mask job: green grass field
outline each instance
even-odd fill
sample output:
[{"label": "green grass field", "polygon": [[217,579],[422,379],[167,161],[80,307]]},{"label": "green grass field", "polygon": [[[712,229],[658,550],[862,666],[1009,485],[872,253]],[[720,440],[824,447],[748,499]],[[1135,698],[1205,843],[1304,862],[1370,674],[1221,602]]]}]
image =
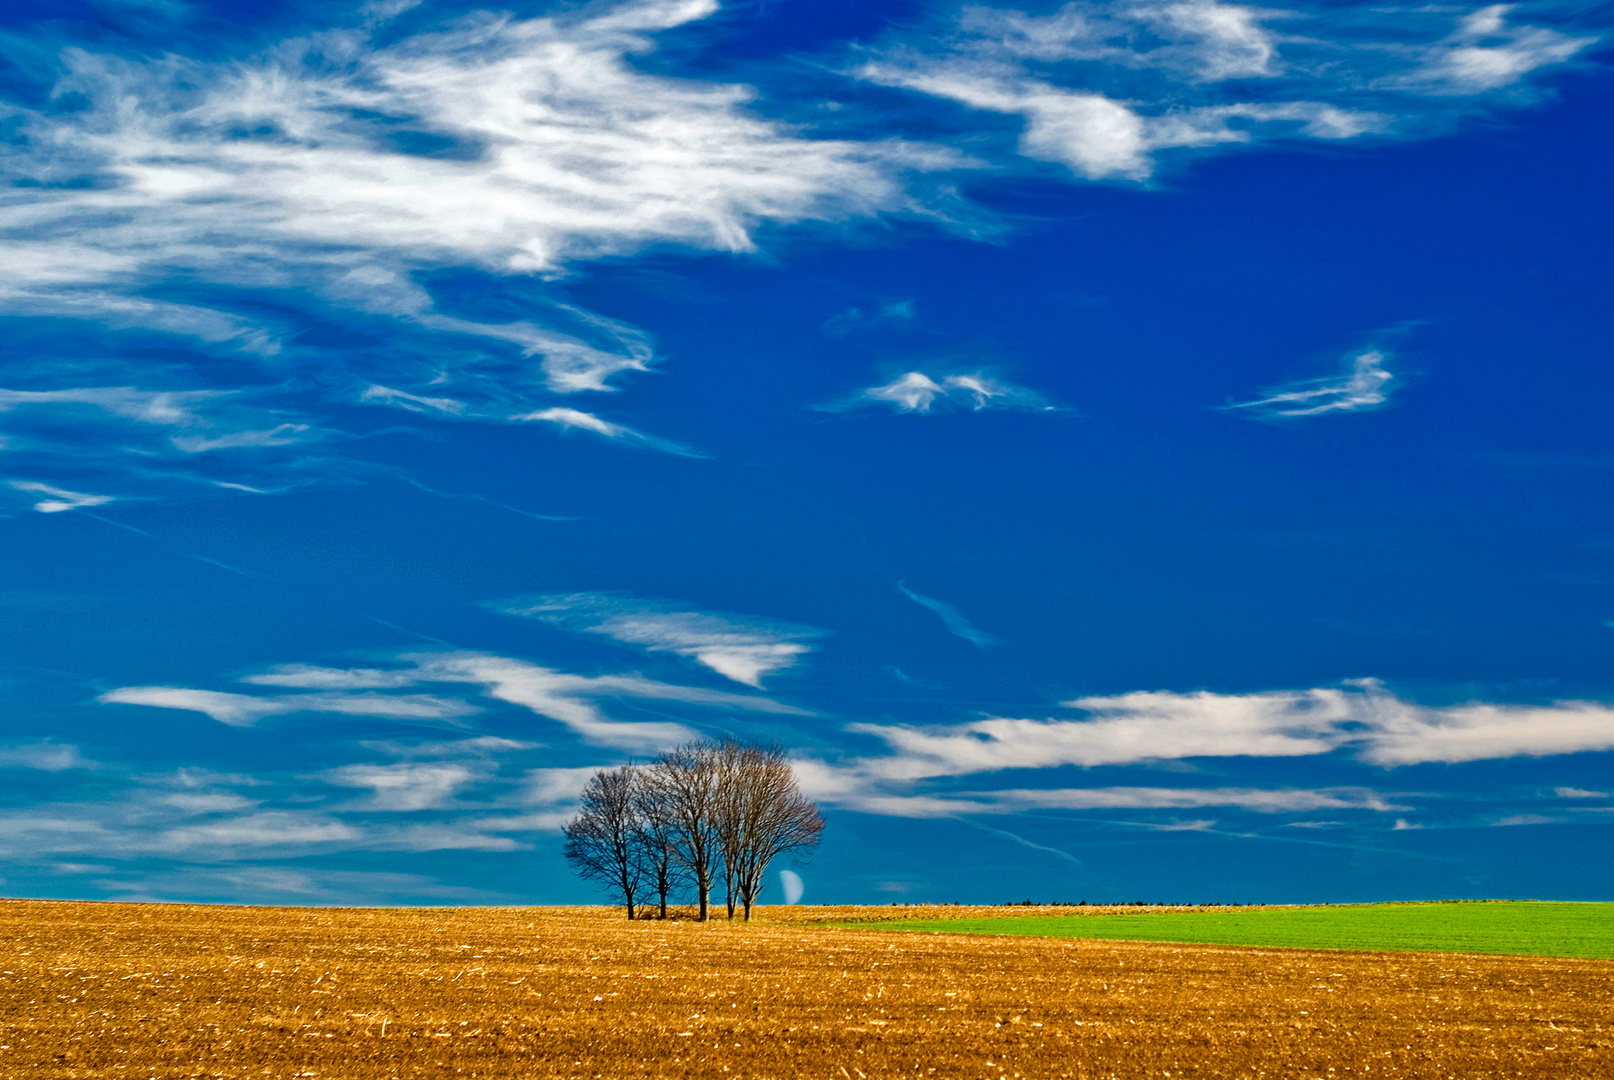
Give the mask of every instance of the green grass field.
[{"label": "green grass field", "polygon": [[1614,904],[1528,901],[1357,905],[1257,910],[1020,917],[870,924],[869,928],[956,933],[1001,934],[1301,948],[1503,954],[1614,959]]}]

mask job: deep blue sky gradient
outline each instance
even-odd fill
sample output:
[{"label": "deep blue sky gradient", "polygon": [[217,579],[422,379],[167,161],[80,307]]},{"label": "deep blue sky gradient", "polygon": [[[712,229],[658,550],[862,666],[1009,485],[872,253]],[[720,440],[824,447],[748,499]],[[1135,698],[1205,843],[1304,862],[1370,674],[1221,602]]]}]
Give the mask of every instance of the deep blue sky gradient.
[{"label": "deep blue sky gradient", "polygon": [[[119,497],[62,513],[14,503],[0,522],[0,636],[5,649],[0,845],[6,895],[295,902],[566,902],[593,895],[564,870],[554,825],[476,826],[492,817],[565,812],[521,786],[528,771],[606,765],[629,757],[519,706],[440,686],[483,709],[456,728],[306,711],[231,727],[196,711],[97,700],[125,686],[267,693],[235,681],[278,664],[394,669],[401,653],[470,650],[588,676],[626,672],[723,693],[758,693],[684,657],[497,612],[507,598],[600,593],[819,629],[810,653],[764,679],[767,695],[799,713],[729,712],[668,700],[601,697],[606,715],[780,741],[813,761],[846,764],[890,753],[857,723],[943,729],[989,717],[1080,720],[1059,702],[1147,691],[1240,695],[1331,687],[1369,677],[1418,707],[1614,702],[1614,452],[1608,437],[1614,305],[1608,184],[1614,91],[1592,48],[1574,65],[1533,74],[1540,101],[1488,105],[1419,138],[1270,144],[1167,161],[1149,181],[1092,181],[1012,155],[1016,118],[987,112],[968,148],[992,165],[952,175],[961,225],[911,215],[760,226],[755,254],[701,252],[671,241],[587,260],[548,281],[447,259],[416,274],[443,314],[484,323],[543,317],[558,300],[643,330],[654,343],[654,371],[618,377],[619,394],[538,402],[585,410],[703,455],[685,456],[573,431],[387,409],[299,373],[339,362],[374,375],[404,349],[447,350],[421,330],[289,283],[252,289],[179,269],[140,288],[268,321],[285,344],[273,373],[219,345],[111,318],[0,310],[0,388],[35,391],[96,384],[113,360],[135,386],[243,388],[334,433],[279,493],[114,486],[122,435],[75,414],[0,413],[5,431],[87,448],[69,463],[9,442],[4,478]],[[1260,813],[1231,806],[880,813],[860,793],[826,795],[826,843],[802,871],[811,901],[1002,900],[1344,901],[1472,896],[1604,899],[1614,887],[1611,752],[1522,752],[1382,767],[1349,748],[1304,756],[1177,755],[1167,747],[1119,765],[1046,766],[931,777],[881,791],[947,798],[1008,789],[1370,790],[1396,807]],[[667,31],[645,71],[756,85],[755,111],[790,118],[845,57],[946,14],[920,5],[775,1]],[[6,99],[45,110],[50,57],[66,44],[138,58],[167,48],[216,61],[348,16],[332,4],[195,5],[177,23],[152,8],[13,6]],[[369,809],[330,770],[399,760],[395,747],[484,736],[533,745],[474,752],[476,779],[413,809]],[[909,373],[985,372],[1038,395],[1036,408],[848,408],[858,391]],[[1226,407],[1333,373],[1372,346],[1395,377],[1383,405],[1287,419]],[[917,94],[861,87],[860,126],[932,110],[936,132],[952,130],[960,111]],[[349,822],[348,837],[235,840],[230,825],[272,811],[275,821]],[[979,648],[899,588],[951,605],[996,644]],[[406,11],[388,33],[401,38],[441,24],[446,11]],[[170,792],[229,796],[180,820]],[[20,767],[61,745],[77,747],[76,767]],[[421,841],[436,826],[472,840]]]}]

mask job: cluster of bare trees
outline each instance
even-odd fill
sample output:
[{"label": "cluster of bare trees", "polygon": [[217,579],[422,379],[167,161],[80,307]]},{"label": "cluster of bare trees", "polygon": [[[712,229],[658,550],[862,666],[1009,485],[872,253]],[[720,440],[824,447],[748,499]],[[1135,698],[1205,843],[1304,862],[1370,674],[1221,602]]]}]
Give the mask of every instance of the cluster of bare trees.
[{"label": "cluster of bare trees", "polygon": [[748,921],[768,867],[776,857],[817,845],[824,824],[815,804],[802,793],[782,748],[747,744],[732,741],[690,743],[667,752],[648,764],[597,771],[583,791],[579,813],[565,828],[565,857],[583,877],[600,885],[625,904],[629,920],[653,896],[664,919],[670,897],[690,890],[698,902],[700,921],[708,920],[712,891],[721,880],[730,920],[741,907]]}]

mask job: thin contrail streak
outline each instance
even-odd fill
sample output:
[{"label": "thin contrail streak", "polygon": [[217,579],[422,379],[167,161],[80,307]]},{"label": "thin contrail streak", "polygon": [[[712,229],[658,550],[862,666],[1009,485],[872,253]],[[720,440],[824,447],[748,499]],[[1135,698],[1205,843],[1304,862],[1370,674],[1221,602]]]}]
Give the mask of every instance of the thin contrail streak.
[{"label": "thin contrail streak", "polygon": [[1086,867],[1082,860],[1062,850],[1033,842],[1008,831],[988,826],[961,817],[954,820],[989,833],[1003,837],[1028,848],[1052,854],[1075,865],[1085,871]]}]

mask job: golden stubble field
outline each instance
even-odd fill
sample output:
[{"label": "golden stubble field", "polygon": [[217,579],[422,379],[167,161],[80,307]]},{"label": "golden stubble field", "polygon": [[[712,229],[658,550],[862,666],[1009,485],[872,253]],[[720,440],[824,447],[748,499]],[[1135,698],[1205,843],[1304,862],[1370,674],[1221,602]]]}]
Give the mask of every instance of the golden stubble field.
[{"label": "golden stubble field", "polygon": [[[764,921],[747,925],[635,922],[599,908],[404,910],[263,908],[0,901],[0,1077],[325,1077],[340,1080],[403,1077],[811,1078],[968,1077],[1315,1077],[1606,1078],[1614,1074],[1614,961],[1328,952],[838,930],[809,923],[894,912],[890,909],[763,909]],[[949,910],[961,915],[1008,914],[980,908]],[[923,908],[912,912],[932,919],[950,909]]]}]

